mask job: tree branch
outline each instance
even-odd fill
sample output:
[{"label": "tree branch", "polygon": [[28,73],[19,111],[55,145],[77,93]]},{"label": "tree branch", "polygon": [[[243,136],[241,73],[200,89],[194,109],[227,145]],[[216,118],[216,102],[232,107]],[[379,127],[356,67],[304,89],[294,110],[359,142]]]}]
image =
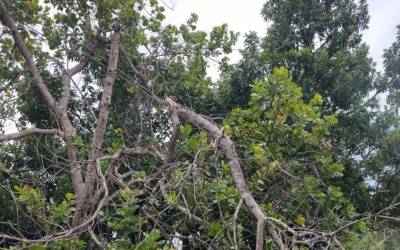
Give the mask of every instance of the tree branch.
[{"label": "tree branch", "polygon": [[170,110],[176,110],[179,117],[195,126],[208,132],[211,137],[220,141],[219,147],[220,146],[229,162],[231,169],[231,173],[233,177],[236,187],[249,210],[257,220],[257,229],[256,250],[263,250],[263,242],[264,236],[262,232],[264,229],[263,225],[266,221],[268,231],[279,249],[286,249],[281,238],[277,233],[274,226],[267,221],[267,217],[263,213],[261,208],[254,199],[245,181],[241,168],[239,158],[235,149],[234,144],[230,138],[222,134],[221,130],[217,125],[200,115],[168,98],[164,101]]},{"label": "tree branch", "polygon": [[102,249],[106,249],[107,243],[108,242],[105,242],[101,241],[93,231],[91,228],[89,231],[89,234],[91,238],[95,243],[97,245],[99,249],[104,250]]},{"label": "tree branch", "polygon": [[150,155],[160,161],[164,161],[165,158],[167,158],[152,147],[146,148],[142,148],[138,147],[140,148],[123,148],[121,152],[122,155],[132,155],[136,156],[145,155]]},{"label": "tree branch", "polygon": [[13,18],[9,16],[6,8],[4,2],[0,0],[0,18],[4,25],[9,28],[13,37],[16,47],[17,47],[27,63],[28,69],[34,80],[41,94],[51,109],[56,113],[57,109],[55,100],[49,91],[44,82],[36,66],[32,55],[25,44],[19,32],[16,24]]},{"label": "tree branch", "polygon": [[94,174],[95,168],[94,161],[100,157],[100,151],[103,143],[105,130],[107,125],[109,113],[109,108],[111,101],[113,86],[116,77],[116,73],[118,62],[118,55],[120,44],[120,40],[121,34],[120,30],[115,30],[112,35],[111,40],[111,45],[109,57],[108,61],[107,74],[104,85],[103,92],[100,104],[100,108],[96,126],[92,140],[91,146],[91,150],[89,156],[89,162],[91,162],[88,166],[87,172],[85,176],[85,185],[84,196],[86,197],[90,196],[93,190],[93,186],[96,178]]},{"label": "tree branch", "polygon": [[16,133],[8,134],[4,135],[0,135],[0,142],[12,140],[19,140],[31,135],[37,134],[40,135],[50,134],[57,135],[55,134],[62,135],[61,131],[60,131],[57,129],[46,129],[34,128],[30,128],[23,131]]},{"label": "tree branch", "polygon": [[54,98],[49,91],[42,78],[36,66],[32,55],[25,44],[18,30],[16,23],[12,17],[8,15],[4,2],[0,0],[0,19],[10,30],[16,46],[27,63],[28,69],[38,89],[48,106],[55,114],[57,119],[61,125],[64,139],[65,139],[70,163],[70,169],[75,193],[77,196],[77,203],[79,204],[82,200],[83,183],[81,169],[76,150],[73,144],[73,138],[75,135],[75,129],[72,125],[65,111],[60,108]]},{"label": "tree branch", "polygon": [[83,60],[76,65],[70,69],[65,69],[65,72],[63,76],[63,85],[62,96],[59,102],[59,105],[62,110],[66,110],[67,108],[68,102],[70,98],[70,92],[71,90],[70,83],[73,76],[81,71],[85,68],[86,68],[89,63],[92,56],[93,55],[98,44],[98,40],[100,35],[100,31],[98,30],[96,34],[96,37],[93,42],[89,49],[89,51],[86,55]]}]

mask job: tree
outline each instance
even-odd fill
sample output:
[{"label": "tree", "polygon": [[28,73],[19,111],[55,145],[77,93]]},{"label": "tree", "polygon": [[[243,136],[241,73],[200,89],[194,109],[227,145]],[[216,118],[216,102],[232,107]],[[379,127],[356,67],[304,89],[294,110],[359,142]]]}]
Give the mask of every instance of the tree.
[{"label": "tree", "polygon": [[[192,15],[186,24],[179,27],[163,24],[164,8],[155,0],[117,1],[0,1],[0,16],[2,27],[0,54],[1,83],[2,121],[17,117],[16,126],[19,132],[1,134],[0,158],[1,184],[0,201],[7,213],[1,213],[0,237],[3,248],[103,249],[168,249],[179,244],[198,249],[209,248],[264,249],[264,244],[271,248],[284,249],[295,247],[326,248],[363,247],[370,243],[364,239],[372,234],[364,222],[379,217],[385,210],[360,218],[346,194],[337,183],[342,181],[343,165],[336,160],[329,133],[331,127],[338,122],[336,116],[325,112],[323,97],[317,93],[303,97],[302,89],[289,78],[290,71],[280,66],[247,88],[248,99],[241,99],[244,105],[232,110],[215,103],[225,98],[207,75],[208,58],[222,56],[230,51],[238,36],[225,25],[216,26],[210,34],[196,30],[197,15]],[[251,63],[240,66],[240,73],[235,76],[234,67],[225,62],[224,78],[232,74],[232,79],[248,73],[248,80],[264,75],[263,71],[249,71]],[[257,38],[250,34],[243,52],[248,60],[258,63]],[[226,114],[222,119],[214,120],[206,115],[211,113]],[[11,112],[8,107],[15,107],[17,112]],[[220,85],[229,88],[228,81]],[[361,236],[351,237],[355,231]]]},{"label": "tree", "polygon": [[[322,114],[335,114],[339,122],[329,129],[333,151],[333,159],[344,166],[343,177],[334,182],[352,202],[359,212],[375,213],[394,204],[394,195],[389,187],[398,172],[385,173],[385,169],[392,169],[395,149],[398,119],[392,109],[382,112],[380,106],[382,95],[389,93],[389,103],[395,104],[397,90],[396,43],[385,52],[386,73],[382,75],[376,73],[373,62],[368,56],[368,47],[361,41],[361,32],[367,28],[369,19],[366,1],[278,1],[270,0],[265,3],[262,13],[269,25],[266,37],[260,38],[254,33],[249,33],[246,38],[244,47],[241,51],[242,58],[237,64],[231,65],[227,63],[222,64],[221,93],[228,92],[228,97],[220,99],[228,110],[237,107],[247,107],[252,97],[251,87],[259,80],[265,79],[275,66],[287,67],[294,82],[301,86],[304,93],[302,97],[307,102],[319,93],[324,99]],[[375,181],[377,189],[367,185]],[[381,195],[386,197],[386,201],[382,203]],[[369,194],[376,192],[377,196]]]},{"label": "tree", "polygon": [[400,57],[399,59],[400,41],[400,25],[396,27],[398,28],[396,40],[393,43],[390,48],[386,49],[383,56],[384,60],[384,69],[385,67],[384,73],[382,77],[382,88],[389,92],[388,101],[389,105],[395,108],[398,106],[398,100],[399,78],[399,68],[398,68]]},{"label": "tree", "polygon": [[359,104],[372,88],[373,69],[371,60],[368,56],[368,49],[366,45],[361,43],[361,32],[367,28],[369,19],[366,1],[355,2],[350,0],[326,1],[292,1],[267,1],[262,12],[266,21],[271,21],[272,25],[268,30],[263,46],[272,65],[283,65],[289,68],[294,81],[299,83],[306,92],[306,98],[316,92],[324,96],[326,100],[325,107],[327,111],[348,110],[353,105]]},{"label": "tree", "polygon": [[[306,101],[311,100],[316,93],[320,94],[324,100],[322,113],[326,115],[335,114],[339,122],[330,129],[335,161],[341,162],[345,167],[345,177],[348,181],[343,181],[340,185],[356,204],[357,208],[361,210],[365,209],[368,195],[365,191],[353,189],[355,181],[358,186],[363,186],[364,180],[359,170],[358,159],[377,143],[374,121],[379,112],[378,104],[376,97],[385,91],[382,87],[382,83],[376,80],[376,74],[372,60],[368,56],[368,47],[361,41],[361,32],[367,28],[369,19],[366,1],[352,1],[348,0],[328,1],[276,1],[272,0],[265,3],[262,13],[266,21],[270,23],[266,36],[262,40],[254,34],[249,34],[245,42],[245,47],[242,51],[243,59],[236,65],[222,67],[227,73],[223,75],[223,90],[232,90],[230,96],[224,104],[229,107],[246,107],[250,94],[251,86],[255,80],[265,78],[276,66],[283,66],[287,68],[294,82],[300,86],[305,94],[301,97]],[[238,92],[244,94],[239,98],[235,97]]]},{"label": "tree", "polygon": [[[373,209],[378,210],[392,205],[398,203],[398,198],[395,186],[396,186],[399,180],[398,178],[399,168],[398,162],[399,122],[398,112],[399,74],[399,34],[390,48],[386,49],[383,56],[384,60],[384,70],[383,74],[379,76],[378,81],[381,88],[386,94],[386,102],[381,115],[376,118],[377,136],[377,142],[371,153],[367,156],[363,166],[368,177],[374,182]],[[393,207],[387,214],[398,218],[399,212],[398,208]],[[397,228],[397,224],[389,223],[392,228]]]}]

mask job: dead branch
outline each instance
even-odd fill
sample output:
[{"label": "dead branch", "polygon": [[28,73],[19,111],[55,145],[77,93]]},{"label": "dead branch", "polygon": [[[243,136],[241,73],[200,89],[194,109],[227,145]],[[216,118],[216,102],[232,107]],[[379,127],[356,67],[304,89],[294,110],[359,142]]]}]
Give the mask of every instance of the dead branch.
[{"label": "dead branch", "polygon": [[[213,139],[220,142],[220,146],[228,159],[231,167],[231,172],[236,186],[242,198],[254,217],[256,218],[258,223],[257,229],[256,250],[262,250],[263,248],[264,232],[263,234],[265,222],[267,224],[267,228],[269,233],[280,250],[285,249],[282,239],[278,234],[274,226],[266,220],[267,218],[264,214],[248,188],[241,170],[239,158],[234,147],[234,145],[230,138],[222,134],[221,129],[215,124],[200,115],[168,98],[164,102],[155,96],[151,92],[145,91],[158,101],[164,103],[170,112],[175,112],[179,117],[195,126],[208,132]],[[148,82],[148,78],[142,75],[129,59],[127,55],[122,51],[124,56],[128,62],[132,72],[142,79],[143,81]],[[162,186],[164,185],[161,180],[160,184],[162,191],[166,190]],[[147,90],[145,86],[141,85],[145,90]]]},{"label": "dead branch", "polygon": [[98,248],[102,250],[105,249],[106,249],[107,244],[106,243],[106,242],[101,241],[93,231],[92,228],[90,231],[89,229],[89,234],[91,237],[91,238],[95,243],[98,247]]}]

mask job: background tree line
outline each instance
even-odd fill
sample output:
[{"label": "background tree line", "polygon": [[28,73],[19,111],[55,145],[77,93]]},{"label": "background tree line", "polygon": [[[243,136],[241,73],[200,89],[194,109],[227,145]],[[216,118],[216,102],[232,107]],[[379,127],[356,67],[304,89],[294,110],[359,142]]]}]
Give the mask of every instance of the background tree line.
[{"label": "background tree line", "polygon": [[[231,63],[228,58],[239,35],[223,24],[208,33],[196,29],[197,15],[193,15],[180,27],[164,23],[164,5],[156,0],[84,1],[35,0],[23,1],[0,0],[0,130],[0,246],[7,249],[222,249],[394,249],[400,248],[399,225],[399,111],[400,30],[396,40],[384,53],[384,72],[377,72],[361,34],[368,26],[369,18],[366,0],[267,0],[261,13],[269,25],[264,38],[252,32],[246,33],[239,62]],[[214,82],[207,74],[210,60],[218,61],[220,77]],[[19,132],[9,134],[4,124],[13,119]]]}]

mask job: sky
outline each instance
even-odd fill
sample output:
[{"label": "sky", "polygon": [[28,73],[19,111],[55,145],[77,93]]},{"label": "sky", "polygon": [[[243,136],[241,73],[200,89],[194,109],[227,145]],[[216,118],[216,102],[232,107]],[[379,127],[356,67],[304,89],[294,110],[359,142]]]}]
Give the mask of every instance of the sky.
[{"label": "sky", "polygon": [[[199,16],[198,28],[203,30],[210,31],[213,26],[225,23],[229,25],[230,29],[244,34],[250,31],[255,31],[261,36],[265,35],[267,26],[260,13],[265,0],[250,0],[246,1],[226,0],[163,0],[164,4],[170,7],[166,13],[167,19],[167,23],[172,23],[178,25],[185,22],[191,13],[197,13]],[[377,69],[381,71],[383,68],[382,55],[384,49],[389,47],[394,40],[396,35],[396,27],[400,22],[400,0],[368,0],[369,7],[370,21],[368,30],[364,32],[364,40],[370,47],[370,55],[377,64]],[[239,56],[237,52],[232,55],[232,61],[238,60]],[[236,47],[239,48],[243,39],[240,39]]]},{"label": "sky", "polygon": [[369,7],[370,21],[368,30],[364,32],[364,40],[370,47],[370,54],[374,60],[377,64],[377,69],[382,71],[383,67],[382,58],[383,50],[391,46],[395,39],[397,31],[395,26],[400,25],[400,17],[399,13],[400,7],[400,0],[368,0]]}]

